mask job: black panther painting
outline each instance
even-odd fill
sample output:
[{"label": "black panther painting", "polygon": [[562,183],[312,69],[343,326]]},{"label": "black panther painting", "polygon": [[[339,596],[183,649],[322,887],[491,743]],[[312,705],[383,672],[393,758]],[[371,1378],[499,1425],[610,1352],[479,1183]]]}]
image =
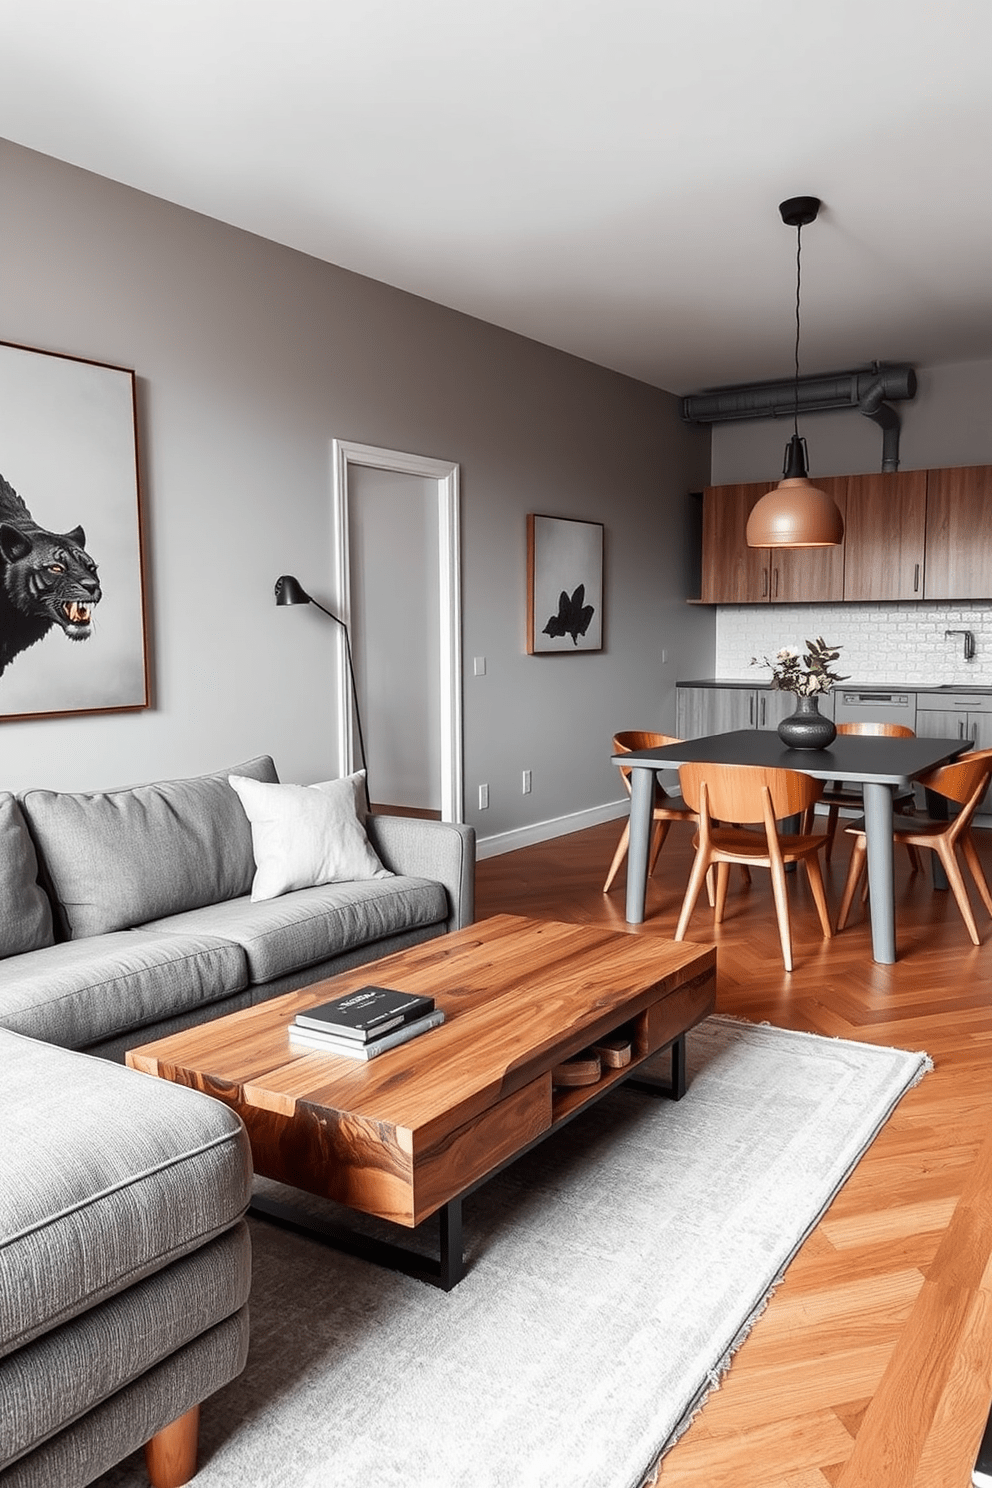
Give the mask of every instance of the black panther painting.
[{"label": "black panther painting", "polygon": [[85,533],[81,525],[62,535],[40,527],[15,489],[0,474],[0,676],[19,655],[44,637],[55,624],[73,641],[84,641],[91,635],[93,608],[103,597],[95,563],[85,548]]}]

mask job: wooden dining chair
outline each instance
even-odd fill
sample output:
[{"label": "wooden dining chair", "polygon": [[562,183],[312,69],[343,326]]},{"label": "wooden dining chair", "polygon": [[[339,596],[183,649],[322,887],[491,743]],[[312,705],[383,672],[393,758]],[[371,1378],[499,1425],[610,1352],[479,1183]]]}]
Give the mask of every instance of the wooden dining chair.
[{"label": "wooden dining chair", "polygon": [[[696,821],[695,814],[680,797],[669,794],[656,780],[653,810],[653,826],[648,869],[649,876],[653,873],[659,855],[673,821]],[[631,730],[617,733],[613,737],[613,754],[621,754],[640,749],[657,748],[682,742],[678,738],[660,733]],[[627,818],[603,888],[604,894],[609,891],[628,852],[630,825]],[[626,793],[631,794],[630,769],[619,766]]]},{"label": "wooden dining chair", "polygon": [[[864,808],[861,787],[850,783],[840,784],[826,784],[821,799],[828,807],[826,826],[827,843],[825,857],[827,862],[831,859],[838,823],[839,811],[843,807],[862,812]],[[836,725],[837,734],[894,737],[915,737],[915,731],[905,725],[881,722],[854,721]],[[893,807],[896,812],[904,813],[915,809],[915,793],[911,787],[894,791]],[[922,867],[916,847],[909,847],[909,854],[915,871]]]},{"label": "wooden dining chair", "polygon": [[[832,930],[818,854],[827,841],[821,833],[780,834],[777,823],[785,817],[802,816],[819,798],[824,784],[797,771],[740,765],[686,764],[679,769],[683,800],[698,813],[696,854],[674,940],[683,941],[704,879],[712,863],[717,865],[715,923],[723,921],[730,864],[769,867],[785,969],[792,972],[793,964],[785,864],[803,861],[825,939],[831,938]],[[743,826],[724,826],[724,822],[761,824],[760,833]]]},{"label": "wooden dining chair", "polygon": [[[954,763],[940,767],[921,777],[919,783],[929,790],[961,805],[963,810],[948,820],[917,817],[894,822],[893,841],[917,848],[926,848],[937,853],[972,941],[976,946],[981,943],[956,851],[958,846],[988,912],[992,915],[992,896],[979,859],[971,831],[971,822],[992,777],[992,749],[970,753]],[[858,884],[866,866],[866,837],[863,821],[845,829],[855,840],[838,916],[838,931],[845,927]]]}]

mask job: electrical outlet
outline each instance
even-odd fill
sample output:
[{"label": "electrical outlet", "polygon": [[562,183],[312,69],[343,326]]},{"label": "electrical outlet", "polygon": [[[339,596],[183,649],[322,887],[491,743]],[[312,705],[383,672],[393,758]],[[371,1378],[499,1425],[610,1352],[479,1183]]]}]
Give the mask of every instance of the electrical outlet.
[{"label": "electrical outlet", "polygon": [[479,797],[479,810],[488,809],[489,805],[489,784],[480,784],[478,793]]},{"label": "electrical outlet", "polygon": [[667,662],[668,656],[667,649],[662,648],[661,653],[661,661],[663,665]]},{"label": "electrical outlet", "polygon": [[478,677],[486,675],[486,656],[478,656],[474,658],[474,675]]},{"label": "electrical outlet", "polygon": [[532,774],[531,770],[524,770],[522,773],[522,793],[525,794],[531,793],[532,787]]}]

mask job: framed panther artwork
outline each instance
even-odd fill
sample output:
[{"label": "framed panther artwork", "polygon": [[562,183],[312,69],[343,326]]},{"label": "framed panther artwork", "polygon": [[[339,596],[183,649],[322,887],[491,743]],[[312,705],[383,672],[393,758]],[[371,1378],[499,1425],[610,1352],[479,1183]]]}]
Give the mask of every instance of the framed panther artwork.
[{"label": "framed panther artwork", "polygon": [[141,523],[135,415],[135,373],[129,369],[0,342],[0,721],[148,708],[149,702]]}]

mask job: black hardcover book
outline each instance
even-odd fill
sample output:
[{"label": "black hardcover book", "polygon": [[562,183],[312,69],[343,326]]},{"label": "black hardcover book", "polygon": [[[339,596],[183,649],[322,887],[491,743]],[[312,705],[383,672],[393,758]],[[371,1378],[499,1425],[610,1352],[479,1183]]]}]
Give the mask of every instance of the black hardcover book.
[{"label": "black hardcover book", "polygon": [[376,1038],[412,1019],[420,1017],[434,1009],[434,998],[427,996],[412,994],[385,987],[365,986],[353,992],[298,1013],[294,1021],[298,1027],[334,1033],[364,1041]]}]

